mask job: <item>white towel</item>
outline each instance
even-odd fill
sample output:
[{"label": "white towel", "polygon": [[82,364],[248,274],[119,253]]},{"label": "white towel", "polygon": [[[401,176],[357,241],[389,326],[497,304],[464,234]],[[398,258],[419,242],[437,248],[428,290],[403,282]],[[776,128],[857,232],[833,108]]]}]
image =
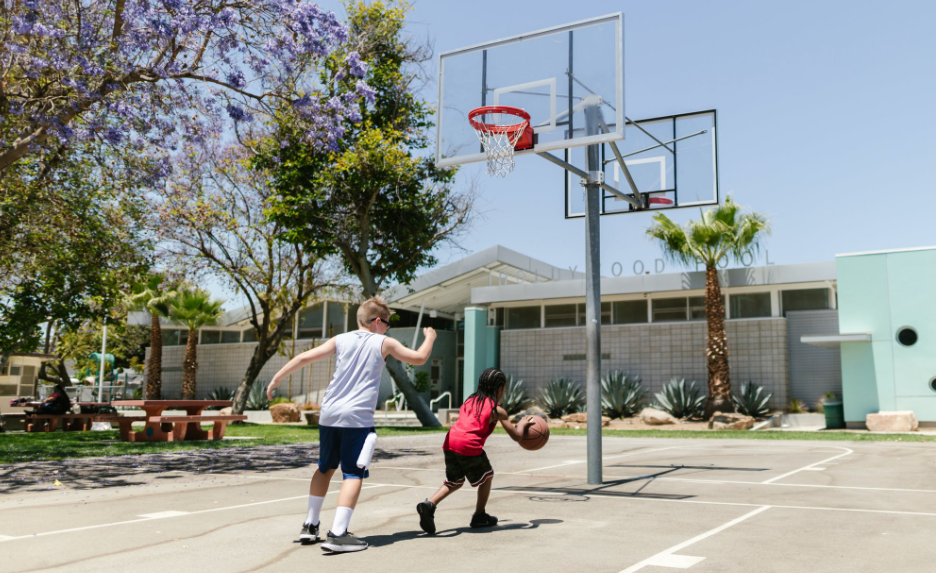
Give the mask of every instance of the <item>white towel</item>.
[{"label": "white towel", "polygon": [[375,450],[377,434],[371,431],[366,438],[362,449],[356,464],[358,468],[364,468],[369,467],[371,459]]}]

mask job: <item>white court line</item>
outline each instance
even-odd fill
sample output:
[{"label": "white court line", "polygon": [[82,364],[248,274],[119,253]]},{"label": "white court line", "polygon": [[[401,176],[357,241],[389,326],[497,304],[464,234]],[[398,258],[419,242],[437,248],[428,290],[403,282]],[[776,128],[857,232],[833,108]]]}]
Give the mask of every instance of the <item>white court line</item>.
[{"label": "white court line", "polygon": [[702,479],[680,478],[658,478],[656,479],[667,481],[675,481],[701,483],[726,484],[749,485],[765,485],[777,487],[792,487],[851,490],[899,492],[936,494],[936,490],[932,490],[901,488],[866,487],[862,486],[843,486],[810,484],[771,483],[728,480],[716,480]]},{"label": "white court line", "polygon": [[[706,532],[657,554],[621,571],[621,573],[633,573],[649,565],[662,565],[667,562],[667,557],[687,547],[714,535],[770,508],[772,506],[761,506],[756,509],[746,514],[727,523]],[[700,561],[702,559],[683,556],[686,561],[689,559]]]},{"label": "white court line", "polygon": [[803,471],[824,471],[828,468],[822,467],[813,467],[809,468],[803,468]]},{"label": "white court line", "polygon": [[182,511],[177,511],[172,510],[168,511],[146,514],[142,514],[138,517],[156,519],[186,515],[190,512]]},{"label": "white court line", "polygon": [[[98,529],[148,521],[216,512],[282,502],[308,498],[308,494],[304,495],[252,503],[189,512],[179,515],[175,515],[159,517],[149,517],[75,528],[37,533],[26,535],[12,537],[0,538],[0,543],[24,539],[28,539],[53,535]],[[374,488],[383,486],[383,484],[371,484],[361,488],[364,489]],[[335,490],[329,491],[326,495],[339,492]]]},{"label": "white court line", "polygon": [[[674,449],[688,448],[684,446],[672,446],[674,447],[669,447],[650,450],[645,450],[610,456],[603,456],[602,461],[622,458],[645,454]],[[501,472],[502,475],[523,475],[538,471],[577,464],[586,463],[587,460],[582,460],[578,461],[567,461],[560,464],[531,469],[518,472]]]},{"label": "white court line", "polygon": [[808,470],[816,466],[818,466],[839,458],[852,454],[853,450],[843,447],[829,446],[841,450],[845,450],[845,453],[839,454],[830,458],[811,464],[770,479],[760,482],[766,485],[785,478],[805,470]]}]

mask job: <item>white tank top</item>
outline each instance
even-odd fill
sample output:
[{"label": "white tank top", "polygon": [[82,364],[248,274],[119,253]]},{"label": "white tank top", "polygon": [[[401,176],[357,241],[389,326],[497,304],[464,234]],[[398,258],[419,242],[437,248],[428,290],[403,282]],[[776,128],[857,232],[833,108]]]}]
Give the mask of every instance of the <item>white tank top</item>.
[{"label": "white tank top", "polygon": [[385,336],[360,330],[334,336],[336,351],[336,368],[332,379],[327,387],[321,408],[320,425],[332,427],[357,428],[368,428],[374,426],[374,413],[377,403],[381,378],[385,362],[382,353],[382,346]]}]

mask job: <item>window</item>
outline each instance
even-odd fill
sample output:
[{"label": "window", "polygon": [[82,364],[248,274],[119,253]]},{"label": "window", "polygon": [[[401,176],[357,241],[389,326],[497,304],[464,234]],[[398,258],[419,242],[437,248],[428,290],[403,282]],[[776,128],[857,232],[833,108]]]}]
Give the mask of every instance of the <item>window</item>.
[{"label": "window", "polygon": [[344,303],[329,301],[327,304],[327,337],[332,337],[345,332],[344,327]]},{"label": "window", "polygon": [[239,343],[241,335],[240,331],[222,331],[221,336],[221,342],[226,344],[229,343]]},{"label": "window", "polygon": [[767,317],[771,316],[771,308],[770,293],[753,293],[751,294],[734,294],[730,296],[730,316],[732,319],[741,318],[750,318]]},{"label": "window", "polygon": [[540,306],[532,306],[530,307],[519,307],[506,309],[506,329],[519,329],[540,328]]},{"label": "window", "polygon": [[430,373],[430,380],[432,388],[438,388],[441,380],[442,363],[442,359],[433,359],[431,364]]},{"label": "window", "polygon": [[[692,297],[688,298],[689,315],[689,319],[692,320],[706,319],[705,300],[705,296],[700,297]],[[721,303],[724,305],[724,296]]]},{"label": "window", "polygon": [[[601,303],[601,324],[611,324],[612,303],[608,302]],[[586,306],[583,302],[578,305],[578,325],[583,327],[586,323],[585,315],[586,311]]]},{"label": "window", "polygon": [[687,321],[687,298],[675,298],[673,299],[657,299],[652,301],[652,322]]},{"label": "window", "polygon": [[22,366],[18,365],[10,365],[9,368],[9,375],[12,376],[17,376],[17,377],[22,375]]},{"label": "window", "polygon": [[188,337],[188,330],[184,329],[162,329],[162,340],[164,346],[171,346],[186,345]]},{"label": "window", "polygon": [[818,289],[807,289],[782,291],[781,296],[783,314],[792,311],[815,310],[823,310],[830,309],[828,289],[824,288]]},{"label": "window", "polygon": [[347,315],[347,319],[345,332],[349,332],[355,330],[359,328],[357,321],[357,312],[360,305],[348,305]]},{"label": "window", "polygon": [[619,301],[613,303],[613,324],[629,324],[644,323],[648,322],[647,300],[636,300],[634,301]]},{"label": "window", "polygon": [[[324,314],[324,303],[318,303],[301,311],[298,320],[298,339],[322,338],[322,330]],[[291,339],[291,336],[286,337]]]},{"label": "window", "polygon": [[221,331],[215,330],[202,330],[200,334],[200,344],[219,344],[221,341]]},{"label": "window", "polygon": [[256,342],[258,339],[256,330],[253,327],[243,331],[243,342]]},{"label": "window", "polygon": [[545,307],[545,327],[565,327],[577,325],[577,304],[565,304],[563,305],[550,305]]},{"label": "window", "polygon": [[493,311],[494,316],[492,326],[504,328],[505,308],[494,308]]}]

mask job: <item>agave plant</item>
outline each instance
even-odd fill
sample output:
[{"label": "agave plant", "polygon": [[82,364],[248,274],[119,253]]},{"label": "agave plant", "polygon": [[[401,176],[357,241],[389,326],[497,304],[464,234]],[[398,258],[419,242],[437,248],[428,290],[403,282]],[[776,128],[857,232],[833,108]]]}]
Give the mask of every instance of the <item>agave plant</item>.
[{"label": "agave plant", "polygon": [[663,391],[655,394],[656,402],[656,407],[678,418],[697,417],[703,415],[706,399],[705,395],[701,396],[696,382],[692,381],[687,385],[686,380],[674,378],[663,387]]},{"label": "agave plant", "polygon": [[[226,388],[222,386],[218,386],[211,391],[208,396],[208,400],[217,401],[229,401],[233,400],[234,394],[234,390]],[[221,407],[213,407],[209,409],[218,409]]]},{"label": "agave plant", "polygon": [[737,411],[748,416],[761,417],[766,416],[769,411],[766,404],[773,394],[767,393],[765,396],[764,387],[755,385],[753,381],[749,381],[741,385],[740,394],[732,396],[733,402]]},{"label": "agave plant", "polygon": [[585,399],[579,383],[566,378],[560,377],[549,381],[546,388],[541,390],[539,402],[551,418],[560,418],[565,415],[581,411],[584,405]]},{"label": "agave plant", "polygon": [[635,416],[640,410],[647,391],[642,389],[640,377],[629,376],[618,369],[611,372],[601,380],[602,394],[602,407],[607,416],[614,418],[622,418]]},{"label": "agave plant", "polygon": [[501,405],[506,411],[508,415],[512,416],[522,411],[524,407],[530,400],[523,386],[523,380],[515,380],[512,375],[507,375],[507,383]]},{"label": "agave plant", "polygon": [[270,402],[267,397],[265,384],[259,383],[254,383],[248,396],[245,407],[246,410],[268,410],[270,406]]}]

